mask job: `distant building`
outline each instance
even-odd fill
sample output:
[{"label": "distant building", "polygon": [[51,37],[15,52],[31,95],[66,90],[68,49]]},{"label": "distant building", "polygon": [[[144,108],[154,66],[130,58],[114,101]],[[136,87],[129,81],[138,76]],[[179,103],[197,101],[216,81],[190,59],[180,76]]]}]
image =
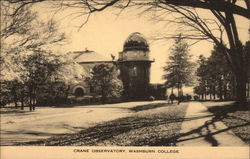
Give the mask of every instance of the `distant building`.
[{"label": "distant building", "polygon": [[[112,65],[116,64],[120,71],[120,77],[123,83],[124,89],[123,96],[125,100],[142,100],[148,97],[149,95],[150,71],[152,61],[149,56],[150,51],[149,46],[146,40],[141,33],[136,32],[129,35],[123,46],[123,51],[119,53],[119,57],[118,60],[114,61],[114,56],[111,55],[112,58],[107,58],[93,51],[86,50],[84,51],[77,51],[73,52],[76,63],[77,62],[82,66],[87,75],[90,75],[91,70],[95,65],[104,63]],[[92,89],[82,80],[78,83],[71,86],[71,93],[77,97],[89,96],[93,95]]]}]

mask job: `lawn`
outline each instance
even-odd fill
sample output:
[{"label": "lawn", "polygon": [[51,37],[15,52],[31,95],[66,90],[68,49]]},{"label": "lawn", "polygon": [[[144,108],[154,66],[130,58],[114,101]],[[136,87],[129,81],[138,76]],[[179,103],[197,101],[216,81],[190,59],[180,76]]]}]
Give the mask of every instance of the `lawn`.
[{"label": "lawn", "polygon": [[162,104],[152,104],[147,105],[134,107],[130,109],[135,113],[131,116],[107,122],[104,122],[93,127],[88,128],[83,130],[78,133],[74,134],[68,134],[61,136],[52,137],[48,139],[22,144],[19,145],[35,145],[58,146],[67,146],[71,145],[80,146],[148,146],[176,146],[176,136],[178,136],[180,132],[181,126],[187,107],[188,103],[182,103],[179,105]]},{"label": "lawn", "polygon": [[213,113],[214,114],[216,118],[220,119],[227,127],[233,131],[235,135],[236,135],[240,138],[245,142],[249,144],[250,144],[250,111],[249,106],[244,106],[237,105],[233,102],[203,102],[203,104],[207,106],[209,111]]}]

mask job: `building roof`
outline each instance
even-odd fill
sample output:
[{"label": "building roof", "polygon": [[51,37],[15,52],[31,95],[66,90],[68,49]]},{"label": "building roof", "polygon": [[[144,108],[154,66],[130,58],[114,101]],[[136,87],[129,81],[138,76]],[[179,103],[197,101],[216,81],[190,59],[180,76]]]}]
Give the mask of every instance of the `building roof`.
[{"label": "building roof", "polygon": [[86,49],[85,51],[74,51],[73,54],[75,61],[79,63],[97,62],[106,62],[110,61],[111,63],[112,59],[110,56],[110,58],[103,55],[94,51],[91,51]]},{"label": "building roof", "polygon": [[135,32],[131,34],[130,34],[126,40],[125,43],[129,41],[135,41],[140,42],[147,43],[147,41],[145,37],[140,33],[139,32]]},{"label": "building roof", "polygon": [[145,51],[149,50],[149,46],[147,41],[145,37],[140,33],[139,32],[135,32],[131,34],[130,34],[124,43],[124,51],[131,50],[147,50]]}]

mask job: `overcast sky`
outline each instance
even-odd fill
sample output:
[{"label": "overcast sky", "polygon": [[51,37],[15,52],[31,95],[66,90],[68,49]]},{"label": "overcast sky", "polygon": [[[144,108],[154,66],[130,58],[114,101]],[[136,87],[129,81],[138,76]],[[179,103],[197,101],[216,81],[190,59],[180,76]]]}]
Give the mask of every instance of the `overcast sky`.
[{"label": "overcast sky", "polygon": [[[149,39],[157,34],[166,33],[175,33],[176,26],[168,25],[161,23],[156,23],[150,20],[148,15],[144,16],[138,16],[138,12],[131,10],[126,10],[122,12],[119,16],[115,15],[113,10],[107,10],[103,12],[96,14],[92,15],[87,23],[79,30],[79,26],[83,23],[84,17],[73,18],[73,16],[66,16],[74,12],[77,10],[66,10],[58,13],[53,17],[60,25],[60,31],[66,32],[68,36],[69,40],[68,44],[64,46],[61,50],[66,51],[70,51],[85,50],[85,48],[92,50],[109,57],[111,53],[118,57],[118,52],[122,51],[123,45],[124,42],[129,35],[134,32],[140,32],[146,37],[150,44],[151,58],[155,58],[155,62],[152,64],[151,71],[151,83],[163,83],[162,77],[163,73],[162,68],[165,64],[166,61],[169,54],[169,49],[173,43],[173,40],[168,40],[153,42]],[[196,58],[201,54],[209,57],[213,45],[207,41],[203,41],[198,43],[190,48],[190,53]],[[248,21],[242,18],[238,17],[237,19],[240,25],[238,25],[241,39],[244,42],[250,38],[247,32],[249,25]],[[48,9],[48,5],[46,3],[38,5],[33,9],[39,12],[41,18],[45,20],[52,17],[51,9]]]}]

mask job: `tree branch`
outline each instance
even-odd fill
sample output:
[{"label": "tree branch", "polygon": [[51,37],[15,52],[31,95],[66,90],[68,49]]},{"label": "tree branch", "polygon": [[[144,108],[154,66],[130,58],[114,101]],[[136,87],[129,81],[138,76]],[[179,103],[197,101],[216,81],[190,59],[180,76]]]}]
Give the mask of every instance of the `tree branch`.
[{"label": "tree branch", "polygon": [[233,14],[236,14],[247,18],[250,19],[249,9],[246,9],[235,4],[225,1],[220,1],[208,0],[204,1],[198,0],[164,0],[164,3],[168,5],[170,4],[180,6],[184,6],[196,8],[211,9],[218,11],[225,12],[230,8]]}]

